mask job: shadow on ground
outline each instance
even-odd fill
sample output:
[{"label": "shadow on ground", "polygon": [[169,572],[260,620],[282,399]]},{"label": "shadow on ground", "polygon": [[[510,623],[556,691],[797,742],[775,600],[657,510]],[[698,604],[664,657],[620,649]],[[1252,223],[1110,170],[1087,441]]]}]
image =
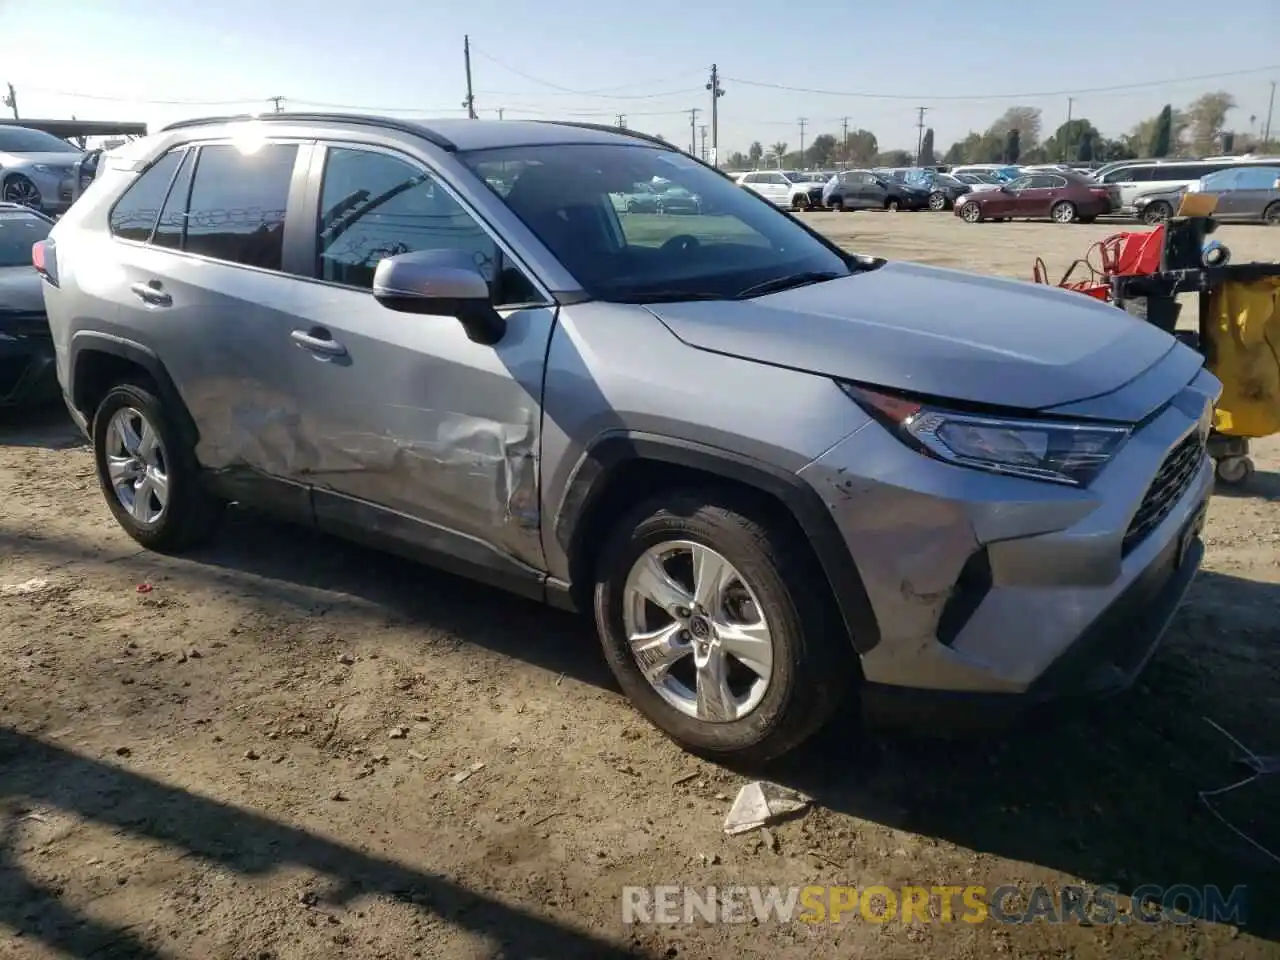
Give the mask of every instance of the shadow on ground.
[{"label": "shadow on ground", "polygon": [[1251,476],[1247,483],[1237,487],[1229,486],[1220,482],[1215,486],[1215,494],[1243,499],[1256,499],[1273,502],[1280,501],[1280,473],[1268,471],[1258,471]]},{"label": "shadow on ground", "polygon": [[[1042,865],[1094,885],[1114,885],[1127,894],[1142,884],[1249,887],[1248,931],[1280,942],[1280,913],[1268,908],[1280,898],[1278,867],[1234,835],[1200,804],[1197,793],[1239,780],[1233,747],[1203,719],[1212,718],[1260,754],[1280,752],[1274,721],[1280,699],[1280,586],[1202,571],[1162,650],[1136,689],[1115,700],[1078,709],[1065,717],[1031,714],[1017,728],[939,742],[875,736],[860,730],[853,712],[839,718],[808,747],[765,773],[806,791],[829,809],[1012,860]],[[178,562],[141,555],[137,563],[162,563],[172,579],[232,584],[244,594],[319,610],[354,602],[436,630],[451,631],[465,641],[610,690],[614,688],[588,623],[457,578],[315,534],[234,512],[215,546]],[[481,917],[510,933],[544,937],[568,935],[435,878],[398,868],[263,818],[189,795],[77,757],[0,727],[0,766],[7,767],[0,794],[19,795],[155,837],[251,873],[291,860],[387,893],[408,887],[423,890],[451,916]],[[1223,810],[1239,828],[1280,854],[1280,778],[1273,777],[1231,797]],[[105,562],[71,540],[22,539],[22,550],[90,563]],[[0,549],[20,537],[15,531],[0,531]],[[615,955],[594,944],[582,948],[602,957]],[[20,911],[0,923],[29,924]]]},{"label": "shadow on ground", "polygon": [[78,914],[59,899],[59,891],[33,884],[12,860],[15,826],[26,804],[56,810],[151,841],[249,877],[294,867],[315,871],[330,879],[330,889],[319,901],[339,906],[365,895],[389,896],[502,945],[501,955],[508,958],[576,957],[609,960],[644,956],[469,890],[446,878],[406,867],[245,810],[166,785],[145,776],[89,759],[0,725],[0,804],[5,805],[5,824],[0,836],[0,925],[74,958],[157,960],[163,955],[133,931]]},{"label": "shadow on ground", "polygon": [[9,408],[0,408],[0,446],[54,449],[64,449],[86,445],[85,439],[68,417],[67,408],[60,402],[33,406]]}]

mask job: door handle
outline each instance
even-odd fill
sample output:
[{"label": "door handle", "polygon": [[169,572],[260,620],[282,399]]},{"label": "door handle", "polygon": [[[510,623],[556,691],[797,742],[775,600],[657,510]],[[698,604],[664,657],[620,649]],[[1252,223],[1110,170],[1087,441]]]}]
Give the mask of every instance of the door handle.
[{"label": "door handle", "polygon": [[147,304],[158,306],[170,306],[172,302],[172,296],[162,290],[159,281],[151,281],[147,283],[139,282],[131,284],[130,290]]},{"label": "door handle", "polygon": [[346,348],[340,343],[332,339],[327,330],[317,327],[309,331],[293,330],[290,336],[297,345],[316,354],[328,357],[341,357],[347,354]]}]

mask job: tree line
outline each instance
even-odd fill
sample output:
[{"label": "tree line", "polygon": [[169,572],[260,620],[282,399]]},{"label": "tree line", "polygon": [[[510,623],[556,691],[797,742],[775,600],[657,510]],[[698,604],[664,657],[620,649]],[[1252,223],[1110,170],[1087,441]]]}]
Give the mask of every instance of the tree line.
[{"label": "tree line", "polygon": [[[1042,109],[1029,106],[1012,106],[983,132],[971,132],[938,156],[932,128],[925,130],[920,151],[919,164],[1093,162],[1153,157],[1196,156],[1238,152],[1280,152],[1280,140],[1263,143],[1254,130],[1257,118],[1251,115],[1248,133],[1226,129],[1226,117],[1237,105],[1234,96],[1225,90],[1205,93],[1181,109],[1167,103],[1160,112],[1135,124],[1128,133],[1109,139],[1085,117],[1070,119],[1042,140]],[[767,145],[754,141],[746,152],[736,151],[725,160],[728,169],[751,169],[763,167],[824,168],[839,165],[864,166],[906,166],[917,162],[912,152],[900,149],[882,150],[874,133],[862,128],[850,131],[843,145],[839,134],[817,134],[802,152],[790,149],[786,140]]]}]

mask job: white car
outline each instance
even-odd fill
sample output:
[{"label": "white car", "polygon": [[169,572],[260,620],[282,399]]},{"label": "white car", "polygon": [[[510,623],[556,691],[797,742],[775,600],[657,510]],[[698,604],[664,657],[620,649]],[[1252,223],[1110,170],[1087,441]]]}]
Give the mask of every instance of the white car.
[{"label": "white car", "polygon": [[826,180],[816,179],[823,176],[819,173],[784,170],[770,171],[754,171],[740,175],[737,181],[739,185],[758,194],[778,206],[795,210],[822,209],[822,194]]},{"label": "white car", "polygon": [[1225,158],[1205,160],[1187,160],[1135,161],[1123,166],[1109,170],[1096,177],[1100,182],[1117,186],[1120,192],[1120,210],[1125,213],[1134,213],[1136,200],[1141,195],[1187,187],[1205,177],[1224,170],[1271,165],[1274,161],[1249,157],[1245,158]]}]

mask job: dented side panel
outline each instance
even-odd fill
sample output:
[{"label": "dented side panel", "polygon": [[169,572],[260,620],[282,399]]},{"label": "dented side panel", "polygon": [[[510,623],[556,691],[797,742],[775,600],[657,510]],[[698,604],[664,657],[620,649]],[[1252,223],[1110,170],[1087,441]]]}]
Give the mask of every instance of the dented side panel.
[{"label": "dented side panel", "polygon": [[555,321],[554,308],[522,309],[508,315],[509,332],[496,347],[472,343],[456,319],[398,313],[379,305],[368,292],[318,284],[306,286],[298,304],[299,323],[324,327],[348,351],[344,357],[325,360],[300,347],[292,351],[291,366],[299,403],[295,442],[280,450],[295,459],[279,469],[298,476],[318,490],[360,500],[432,525],[484,541],[531,566],[542,568],[538,510],[539,398],[546,347]]}]

